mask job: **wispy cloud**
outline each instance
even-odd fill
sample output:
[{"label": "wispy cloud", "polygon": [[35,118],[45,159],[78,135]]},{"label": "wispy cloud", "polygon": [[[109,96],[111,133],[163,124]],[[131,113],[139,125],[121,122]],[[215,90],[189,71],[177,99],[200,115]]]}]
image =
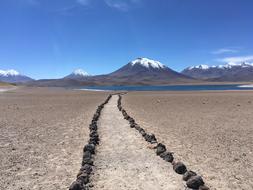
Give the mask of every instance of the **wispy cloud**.
[{"label": "wispy cloud", "polygon": [[216,50],[210,53],[215,54],[220,54],[231,53],[235,53],[239,52],[239,50],[234,48],[223,48]]},{"label": "wispy cloud", "polygon": [[248,55],[250,56],[242,56],[232,57],[228,57],[220,59],[219,59],[216,61],[227,63],[238,63],[249,62],[253,62],[253,55]]},{"label": "wispy cloud", "polygon": [[83,6],[87,6],[90,5],[91,1],[92,0],[76,0],[76,2]]},{"label": "wispy cloud", "polygon": [[[71,5],[62,8],[62,4],[64,3],[60,3],[59,6],[60,7],[57,11],[61,12],[62,11],[66,11],[71,10],[79,6],[87,7],[94,3],[94,2],[99,3],[104,3],[109,7],[116,9],[120,11],[127,11],[131,9],[133,7],[141,3],[143,1],[141,0],[70,0],[69,3]],[[38,5],[40,4],[42,0],[19,0],[20,2],[24,2],[28,4],[34,5]],[[72,6],[71,4],[72,1]]]},{"label": "wispy cloud", "polygon": [[63,7],[53,11],[53,12],[57,12],[65,15],[68,15],[70,11],[74,10],[77,6],[75,5],[71,5],[69,6]]},{"label": "wispy cloud", "polygon": [[141,0],[104,0],[107,6],[112,7],[110,8],[114,8],[121,11],[127,11],[133,6],[141,2]]}]

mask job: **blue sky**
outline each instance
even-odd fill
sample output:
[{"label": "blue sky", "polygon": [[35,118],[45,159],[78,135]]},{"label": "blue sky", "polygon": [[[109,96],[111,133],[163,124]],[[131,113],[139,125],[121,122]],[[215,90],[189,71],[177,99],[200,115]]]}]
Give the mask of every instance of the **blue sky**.
[{"label": "blue sky", "polygon": [[124,65],[137,57],[146,57],[157,60],[173,69],[180,71],[187,66],[203,64],[215,65],[227,62],[253,61],[253,17],[252,12],[253,0],[0,0],[0,69],[15,69],[34,78],[58,78],[68,74],[77,68],[81,68],[92,74],[108,73]]}]

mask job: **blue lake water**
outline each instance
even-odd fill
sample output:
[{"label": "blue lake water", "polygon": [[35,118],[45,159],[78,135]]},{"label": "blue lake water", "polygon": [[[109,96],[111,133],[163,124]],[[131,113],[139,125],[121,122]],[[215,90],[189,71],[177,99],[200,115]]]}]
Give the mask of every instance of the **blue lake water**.
[{"label": "blue lake water", "polygon": [[212,90],[210,91],[217,90],[253,90],[253,86],[250,86],[252,85],[242,87],[239,85],[172,85],[168,86],[86,86],[79,89],[82,90],[101,90],[120,91],[199,91]]}]

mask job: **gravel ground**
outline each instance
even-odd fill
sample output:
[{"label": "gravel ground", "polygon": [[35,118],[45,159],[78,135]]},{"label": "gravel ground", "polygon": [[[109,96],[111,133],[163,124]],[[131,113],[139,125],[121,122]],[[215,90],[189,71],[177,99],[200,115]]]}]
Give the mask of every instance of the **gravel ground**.
[{"label": "gravel ground", "polygon": [[112,98],[102,111],[101,119],[99,121],[99,132],[101,140],[97,150],[97,153],[95,159],[95,174],[92,179],[92,184],[94,185],[94,189],[99,190],[113,190],[117,189],[122,190],[173,190],[184,189],[182,177],[174,172],[170,163],[164,161],[154,153],[154,150],[148,148],[148,144],[136,130],[130,128],[128,122],[123,118],[122,113],[118,110],[117,105],[118,96],[113,96]]},{"label": "gravel ground", "polygon": [[68,187],[75,178],[80,166],[82,158],[82,149],[88,138],[88,126],[97,106],[104,101],[108,94],[104,92],[95,92],[73,91],[60,89],[38,88],[21,88],[13,91],[1,92],[0,95],[0,190],[33,190],[45,189],[49,190],[62,189],[68,189]]},{"label": "gravel ground", "polygon": [[129,93],[123,97],[123,106],[132,117],[145,129],[153,133],[158,137],[159,141],[163,142],[169,149],[175,153],[174,155],[177,159],[182,161],[191,169],[202,175],[205,181],[211,189],[220,189],[225,190],[229,189],[248,190],[253,190],[253,120],[253,91],[228,91],[226,92],[133,92]]}]

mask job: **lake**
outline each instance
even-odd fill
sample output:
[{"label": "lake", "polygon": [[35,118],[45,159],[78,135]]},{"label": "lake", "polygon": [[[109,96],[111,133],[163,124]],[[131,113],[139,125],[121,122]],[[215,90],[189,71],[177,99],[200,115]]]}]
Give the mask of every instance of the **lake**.
[{"label": "lake", "polygon": [[212,90],[210,91],[217,90],[253,90],[253,85],[171,85],[167,86],[87,86],[79,88],[79,90],[85,90],[104,91],[201,91]]}]

